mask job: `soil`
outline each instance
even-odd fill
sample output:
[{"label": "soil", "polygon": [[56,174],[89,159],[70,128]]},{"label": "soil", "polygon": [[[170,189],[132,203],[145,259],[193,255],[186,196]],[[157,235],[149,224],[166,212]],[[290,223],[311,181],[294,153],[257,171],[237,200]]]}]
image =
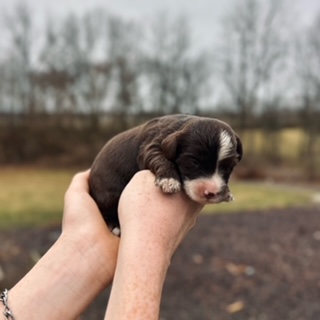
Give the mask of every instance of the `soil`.
[{"label": "soil", "polygon": [[[320,208],[301,208],[275,211],[217,215],[203,215],[199,217],[198,222],[176,253],[172,261],[165,284],[161,308],[161,320],[168,320],[283,320],[320,320]],[[40,229],[27,229],[11,231],[0,231],[0,289],[12,286],[52,244],[59,235],[59,226]],[[88,309],[81,319],[102,319],[109,292],[105,290]]]}]

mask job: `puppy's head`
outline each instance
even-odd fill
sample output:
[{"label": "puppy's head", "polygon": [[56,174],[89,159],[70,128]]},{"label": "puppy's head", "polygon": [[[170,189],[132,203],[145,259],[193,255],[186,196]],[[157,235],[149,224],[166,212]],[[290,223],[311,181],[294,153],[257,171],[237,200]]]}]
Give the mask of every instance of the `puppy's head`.
[{"label": "puppy's head", "polygon": [[176,163],[185,191],[190,198],[195,201],[202,204],[213,203],[218,203],[224,201],[233,201],[233,196],[229,190],[228,183],[229,179],[235,165],[241,160],[243,153],[241,141],[229,125],[219,120],[206,118],[200,118],[187,123],[178,131],[171,134],[162,141],[162,149],[167,158]]}]

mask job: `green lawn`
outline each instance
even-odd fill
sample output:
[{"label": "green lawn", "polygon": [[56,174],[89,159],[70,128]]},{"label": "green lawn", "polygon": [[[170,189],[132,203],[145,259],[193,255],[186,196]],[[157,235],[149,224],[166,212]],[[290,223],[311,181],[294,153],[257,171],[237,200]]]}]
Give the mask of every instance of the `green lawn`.
[{"label": "green lawn", "polygon": [[204,208],[203,212],[206,213],[248,211],[272,209],[305,206],[311,205],[313,192],[309,190],[300,188],[294,188],[289,186],[285,186],[273,184],[252,182],[230,182],[230,188],[236,200],[230,203],[225,203],[213,205],[209,205]]},{"label": "green lawn", "polygon": [[7,228],[13,226],[43,225],[57,222],[61,220],[63,206],[64,194],[68,186],[75,171],[67,170],[51,170],[10,168],[10,169],[0,169],[0,228]]},{"label": "green lawn", "polygon": [[[306,132],[301,128],[285,128],[280,130],[277,136],[277,140],[278,140],[281,146],[280,150],[280,154],[284,161],[288,161],[300,165],[301,158],[302,146],[305,146],[308,139]],[[253,143],[253,149],[257,155],[263,154],[267,137],[262,129],[252,129],[244,132],[241,137],[245,151],[249,149],[249,144]],[[320,154],[320,135],[317,135],[316,148],[316,154]],[[317,161],[320,161],[319,156]]]},{"label": "green lawn", "polygon": [[[45,225],[55,223],[60,223],[63,209],[63,204],[64,194],[76,170],[51,170],[33,169],[9,168],[0,170],[0,228],[6,228],[36,225]],[[311,203],[312,192],[308,191],[259,183],[251,183],[238,182],[232,183],[230,187],[236,199],[234,202],[222,204],[206,206],[203,213],[228,212],[233,212],[264,209],[279,208],[308,205]]]}]

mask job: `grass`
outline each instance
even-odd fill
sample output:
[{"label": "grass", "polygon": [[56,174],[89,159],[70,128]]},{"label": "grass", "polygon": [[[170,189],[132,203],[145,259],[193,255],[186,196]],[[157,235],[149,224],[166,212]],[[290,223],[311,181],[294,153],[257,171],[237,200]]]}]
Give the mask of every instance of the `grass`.
[{"label": "grass", "polygon": [[34,225],[44,225],[59,222],[62,216],[64,194],[75,171],[67,170],[50,170],[10,168],[10,169],[0,169],[0,228],[18,227]]},{"label": "grass", "polygon": [[230,182],[230,189],[235,197],[235,201],[230,203],[223,203],[216,205],[209,205],[204,208],[203,213],[216,213],[252,211],[259,210],[277,209],[294,207],[307,206],[311,205],[313,192],[307,189],[295,188],[288,186],[259,182]]},{"label": "grass", "polygon": [[[12,168],[8,169],[0,169],[0,229],[19,227],[48,225],[61,222],[64,194],[68,186],[75,171],[71,170],[49,170]],[[206,206],[203,213],[226,212],[234,212],[247,211],[308,205],[311,201],[312,192],[304,190],[299,190],[287,187],[283,188],[274,185],[259,183],[254,183],[234,182],[230,187],[236,199],[233,203]]]},{"label": "grass", "polygon": [[[307,140],[307,135],[305,131],[301,128],[286,128],[280,130],[277,135],[277,139],[281,142],[281,154],[284,158],[295,159],[299,158],[301,151],[301,147]],[[265,134],[265,132],[261,129],[254,129],[245,131],[241,137],[244,144],[246,145],[250,142],[254,144],[254,149],[258,154],[262,152],[265,145],[265,140],[269,138]],[[318,142],[320,142],[320,135],[318,135],[316,144],[319,150],[320,146]]]}]

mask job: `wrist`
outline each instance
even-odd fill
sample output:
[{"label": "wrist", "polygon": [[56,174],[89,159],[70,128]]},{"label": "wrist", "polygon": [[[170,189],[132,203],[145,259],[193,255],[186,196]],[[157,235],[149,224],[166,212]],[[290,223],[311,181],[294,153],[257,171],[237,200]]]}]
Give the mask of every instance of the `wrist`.
[{"label": "wrist", "polygon": [[87,269],[86,273],[89,277],[91,274],[93,278],[97,280],[102,284],[109,285],[112,281],[116,264],[118,248],[120,239],[114,235],[106,228],[105,234],[92,234],[85,233],[81,235],[78,231],[75,239],[70,233],[64,234],[63,232],[58,241],[61,247],[66,247],[76,255],[72,261],[72,265],[76,265],[78,267],[75,261],[81,262],[82,267]]},{"label": "wrist", "polygon": [[163,285],[170,262],[171,255],[167,253],[164,247],[156,242],[140,242],[144,240],[138,236],[125,235],[121,239],[115,276],[105,319],[116,319],[120,320],[133,319],[147,319],[149,320],[158,319]]},{"label": "wrist", "polygon": [[62,235],[57,241],[21,281],[10,290],[10,302],[12,310],[17,318],[38,319],[44,317],[49,320],[60,319],[73,319],[80,315],[90,303],[112,280],[113,273],[108,273],[101,263],[97,259],[97,254],[101,251],[94,246],[90,248],[80,247],[68,237]]}]

